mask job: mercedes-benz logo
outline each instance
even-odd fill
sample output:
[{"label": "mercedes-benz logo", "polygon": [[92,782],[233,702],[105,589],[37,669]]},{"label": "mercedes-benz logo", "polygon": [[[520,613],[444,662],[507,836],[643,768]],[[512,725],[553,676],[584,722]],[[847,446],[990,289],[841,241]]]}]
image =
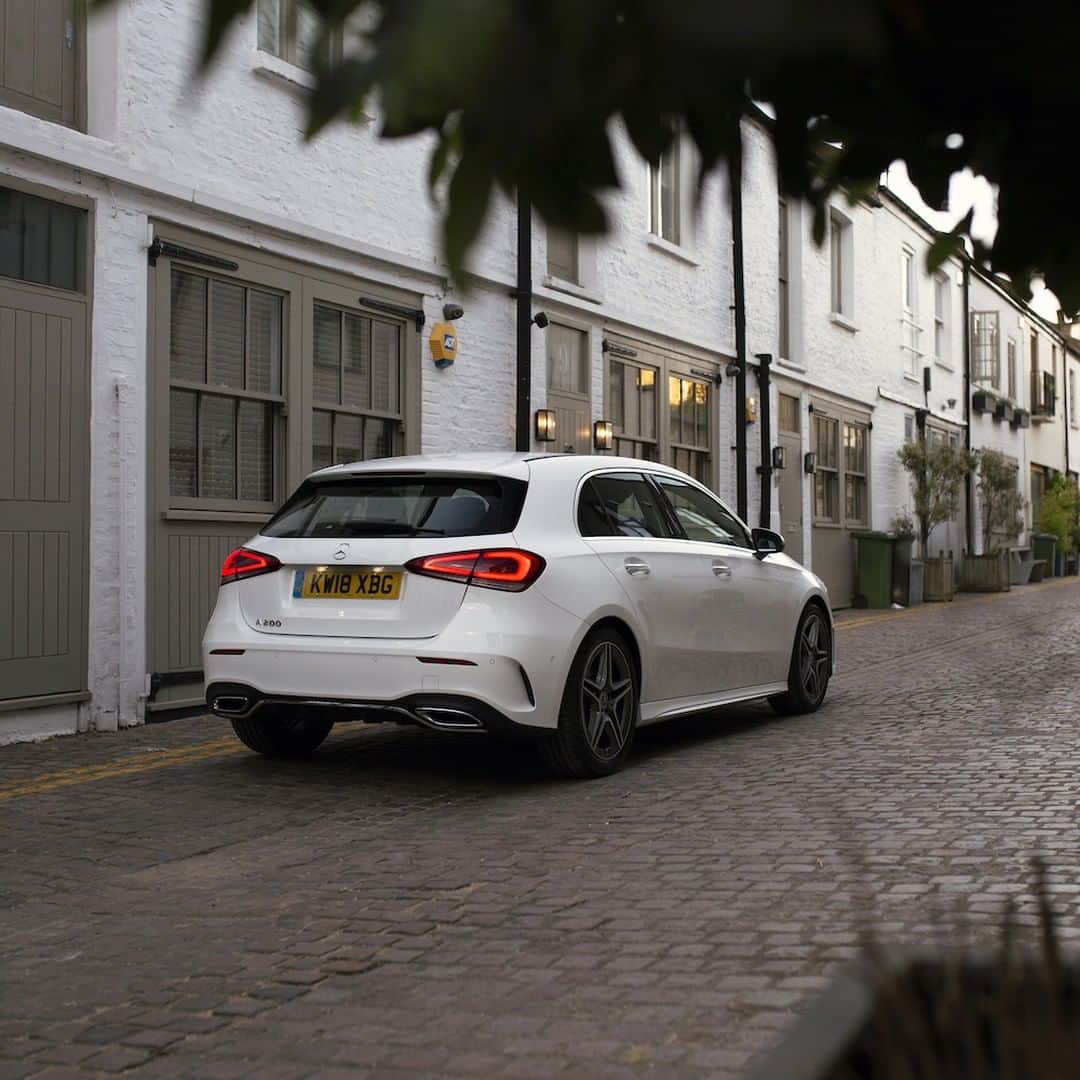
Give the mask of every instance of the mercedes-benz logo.
[{"label": "mercedes-benz logo", "polygon": [[346,543],[341,543],[333,555],[334,560],[343,560],[348,557],[349,551],[349,545]]}]

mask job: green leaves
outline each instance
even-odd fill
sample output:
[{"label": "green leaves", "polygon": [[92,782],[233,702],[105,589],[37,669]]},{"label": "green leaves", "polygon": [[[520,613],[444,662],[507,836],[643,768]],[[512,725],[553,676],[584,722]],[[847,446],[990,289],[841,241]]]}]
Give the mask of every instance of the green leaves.
[{"label": "green leaves", "polygon": [[[989,265],[1024,291],[1032,275],[1041,271],[1068,311],[1080,310],[1080,250],[1068,225],[1077,214],[1063,143],[1080,110],[1080,83],[1074,77],[1074,42],[1080,39],[1080,6],[1069,0],[1047,0],[1035,20],[1023,9],[986,8],[982,0],[904,0],[757,0],[752,4],[720,4],[710,0],[372,0],[310,0],[334,33],[344,32],[343,56],[318,75],[306,129],[312,138],[328,124],[357,118],[367,100],[377,100],[383,138],[435,135],[428,183],[436,190],[451,176],[444,231],[448,261],[459,272],[496,189],[509,196],[526,189],[538,213],[551,224],[584,233],[605,229],[604,194],[624,181],[613,157],[612,134],[621,126],[642,158],[655,162],[680,130],[698,147],[704,177],[732,160],[742,118],[754,111],[753,101],[769,102],[776,121],[770,124],[783,193],[810,202],[818,240],[824,239],[828,201],[839,193],[864,198],[890,163],[901,158],[930,206],[942,205],[952,173],[966,166],[1000,186],[999,227]],[[203,63],[213,60],[230,26],[252,9],[253,0],[206,0]],[[969,217],[934,246],[930,261],[939,263],[971,236]]]}]

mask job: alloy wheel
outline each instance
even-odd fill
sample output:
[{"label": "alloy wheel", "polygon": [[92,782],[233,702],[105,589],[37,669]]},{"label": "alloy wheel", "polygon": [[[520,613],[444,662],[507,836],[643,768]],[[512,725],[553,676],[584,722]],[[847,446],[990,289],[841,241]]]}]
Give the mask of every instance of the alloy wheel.
[{"label": "alloy wheel", "polygon": [[819,612],[811,611],[805,619],[799,641],[799,675],[802,687],[809,700],[816,703],[823,696],[829,676],[830,661],[829,632],[822,616]]},{"label": "alloy wheel", "polygon": [[633,670],[628,657],[613,641],[602,641],[596,645],[587,658],[584,666],[581,687],[580,704],[586,740],[593,753],[603,760],[611,760],[619,755],[632,731],[634,722]]}]

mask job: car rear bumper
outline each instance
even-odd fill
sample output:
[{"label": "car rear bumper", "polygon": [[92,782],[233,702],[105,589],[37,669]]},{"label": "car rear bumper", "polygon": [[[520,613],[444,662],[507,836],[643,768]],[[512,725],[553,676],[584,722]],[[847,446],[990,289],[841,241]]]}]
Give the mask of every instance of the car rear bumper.
[{"label": "car rear bumper", "polygon": [[[439,636],[420,639],[377,639],[269,634],[253,629],[244,621],[234,595],[223,588],[203,641],[203,661],[208,705],[217,716],[247,717],[271,704],[300,705],[327,710],[336,719],[398,720],[448,730],[501,730],[515,727],[555,728],[567,669],[585,630],[583,622],[535,594],[499,594],[469,599]],[[458,723],[437,709],[458,710],[480,721],[480,726]],[[223,696],[246,699],[220,706]]]}]

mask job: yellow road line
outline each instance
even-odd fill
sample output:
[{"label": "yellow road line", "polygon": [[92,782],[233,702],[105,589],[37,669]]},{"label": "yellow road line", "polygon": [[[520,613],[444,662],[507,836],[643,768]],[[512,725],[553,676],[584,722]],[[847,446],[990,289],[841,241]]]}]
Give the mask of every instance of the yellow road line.
[{"label": "yellow road line", "polygon": [[118,777],[124,777],[246,752],[246,748],[236,739],[229,737],[171,750],[150,752],[138,758],[82,766],[43,775],[0,788],[0,802],[16,798]]},{"label": "yellow road line", "polygon": [[[859,627],[912,615],[940,610],[942,606],[936,602],[907,608],[900,611],[883,611],[879,614],[869,616],[837,621],[834,626],[836,630]],[[1025,593],[1051,588],[1080,584],[1080,577],[1071,576],[1062,578],[1057,578],[1037,584],[1024,587]],[[977,604],[1005,599],[1012,595],[1011,591],[970,597],[964,604]]]}]

